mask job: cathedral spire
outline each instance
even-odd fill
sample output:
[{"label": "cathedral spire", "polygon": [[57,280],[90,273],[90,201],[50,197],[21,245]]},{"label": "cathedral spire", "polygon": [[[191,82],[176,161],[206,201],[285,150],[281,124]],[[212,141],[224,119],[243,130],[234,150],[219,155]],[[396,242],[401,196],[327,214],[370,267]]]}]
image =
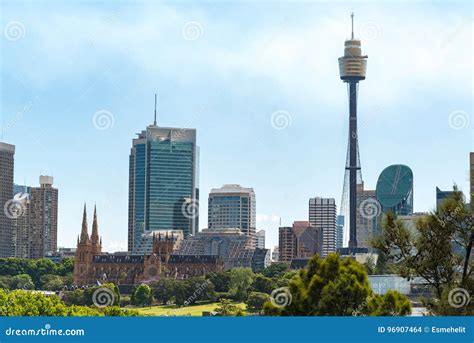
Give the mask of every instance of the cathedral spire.
[{"label": "cathedral spire", "polygon": [[96,206],[94,206],[94,210],[93,221],[92,229],[91,240],[93,244],[98,244],[99,242],[98,228],[97,219],[97,215]]},{"label": "cathedral spire", "polygon": [[80,238],[80,242],[82,243],[86,243],[89,239],[88,231],[87,218],[86,204],[84,204],[83,216],[82,227]]}]

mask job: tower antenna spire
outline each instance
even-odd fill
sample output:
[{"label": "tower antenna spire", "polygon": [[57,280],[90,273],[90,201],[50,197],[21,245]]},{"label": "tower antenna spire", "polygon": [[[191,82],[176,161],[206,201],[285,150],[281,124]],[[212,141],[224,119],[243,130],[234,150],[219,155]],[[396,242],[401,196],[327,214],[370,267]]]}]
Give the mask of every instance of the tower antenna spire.
[{"label": "tower antenna spire", "polygon": [[351,40],[354,40],[354,12],[352,12],[351,15]]},{"label": "tower antenna spire", "polygon": [[157,124],[156,118],[157,116],[156,107],[157,109],[157,95],[155,92],[155,100],[154,115],[154,126],[158,125]]}]

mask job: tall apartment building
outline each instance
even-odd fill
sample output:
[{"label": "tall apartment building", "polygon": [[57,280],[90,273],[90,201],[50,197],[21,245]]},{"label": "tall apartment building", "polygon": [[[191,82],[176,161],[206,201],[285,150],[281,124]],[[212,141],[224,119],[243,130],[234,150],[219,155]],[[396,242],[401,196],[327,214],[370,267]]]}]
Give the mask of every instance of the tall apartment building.
[{"label": "tall apartment building", "polygon": [[256,230],[256,200],[253,188],[245,188],[235,184],[228,184],[219,188],[211,190],[208,201],[208,229],[233,228],[238,228],[245,234],[251,237],[253,242],[255,242]]},{"label": "tall apartment building", "polygon": [[290,262],[296,255],[296,238],[293,232],[293,227],[279,227],[279,262]]},{"label": "tall apartment building", "polygon": [[336,239],[337,235],[336,230],[336,206],[334,198],[326,198],[317,197],[309,199],[309,221],[311,225],[322,232],[322,237],[321,252],[322,256],[326,256],[332,252],[336,252]]},{"label": "tall apartment building", "polygon": [[13,244],[13,235],[12,216],[10,211],[13,200],[12,198],[13,190],[14,166],[14,159],[15,147],[16,146],[0,142],[0,222],[0,258],[13,256],[14,252],[12,248]]},{"label": "tall apartment building", "polygon": [[278,257],[280,262],[290,262],[294,259],[308,259],[317,254],[321,254],[322,250],[322,231],[319,229],[313,226],[307,221],[295,221],[292,227],[279,227],[279,238]]},{"label": "tall apartment building", "polygon": [[30,239],[31,244],[30,253],[30,258],[40,258],[54,254],[57,250],[57,236],[58,214],[58,189],[53,187],[53,176],[45,176],[41,175],[39,178],[40,186],[31,188],[30,201],[30,226],[31,224]]},{"label": "tall apartment building", "polygon": [[36,259],[41,258],[55,254],[57,250],[58,199],[58,189],[53,187],[53,177],[41,175],[39,179],[40,183],[40,187],[32,187],[15,185],[13,197],[16,201],[21,210],[13,220],[13,244],[14,256],[20,258],[29,258]]},{"label": "tall apartment building", "polygon": [[356,227],[358,247],[371,249],[371,240],[378,235],[379,225],[380,219],[382,215],[382,208],[377,199],[375,190],[365,190],[363,181],[362,183],[357,185],[357,200]]},{"label": "tall apartment building", "polygon": [[265,249],[265,230],[258,230],[256,234],[256,247],[261,249]]},{"label": "tall apartment building", "polygon": [[277,262],[279,261],[279,246],[274,246],[273,251],[272,249],[271,257],[272,261]]},{"label": "tall apartment building", "polygon": [[196,144],[196,130],[192,129],[159,127],[154,123],[138,134],[137,138],[133,139],[129,160],[129,192],[128,251],[135,253],[152,252],[152,232],[158,233],[173,230],[182,230],[185,236],[196,233],[198,229],[198,220],[199,212],[198,201],[199,197],[198,184],[198,148]]},{"label": "tall apartment building", "polygon": [[12,219],[13,233],[13,256],[19,258],[30,258],[30,242],[31,220],[31,212],[30,199],[31,187],[24,185],[15,185],[14,186],[13,196],[20,210]]}]

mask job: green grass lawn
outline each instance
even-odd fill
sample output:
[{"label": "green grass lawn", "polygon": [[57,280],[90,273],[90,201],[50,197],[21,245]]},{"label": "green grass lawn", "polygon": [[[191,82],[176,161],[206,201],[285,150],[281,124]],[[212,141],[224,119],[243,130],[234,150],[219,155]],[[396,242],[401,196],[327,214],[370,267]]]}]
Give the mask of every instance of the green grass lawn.
[{"label": "green grass lawn", "polygon": [[[137,308],[141,315],[152,316],[202,316],[202,311],[212,311],[218,306],[218,302],[213,303],[200,304],[184,307],[177,307],[174,305],[170,305],[156,306],[141,308]],[[245,303],[236,303],[236,305],[245,310]]]}]

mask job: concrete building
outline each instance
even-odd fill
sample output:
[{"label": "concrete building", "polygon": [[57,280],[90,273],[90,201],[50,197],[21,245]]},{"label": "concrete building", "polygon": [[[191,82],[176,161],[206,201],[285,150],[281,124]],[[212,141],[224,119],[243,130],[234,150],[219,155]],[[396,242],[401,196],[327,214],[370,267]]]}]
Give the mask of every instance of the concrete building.
[{"label": "concrete building", "polygon": [[190,236],[184,239],[181,245],[176,252],[181,255],[206,255],[217,256],[223,261],[225,270],[237,267],[246,267],[258,270],[266,266],[269,261],[270,255],[268,249],[255,248],[252,242],[252,238],[237,228],[216,228],[212,229],[205,229],[193,236]]},{"label": "concrete building", "polygon": [[280,262],[290,262],[294,259],[305,259],[317,254],[321,254],[322,250],[323,236],[323,231],[313,226],[307,221],[295,221],[292,227],[279,227],[279,236],[278,257]]},{"label": "concrete building", "polygon": [[30,201],[30,223],[31,227],[30,234],[30,240],[31,244],[30,251],[30,258],[41,258],[56,253],[57,249],[57,236],[58,214],[58,189],[53,187],[53,176],[45,176],[41,175],[39,178],[40,186],[31,188]]},{"label": "concrete building", "polygon": [[439,207],[443,201],[451,197],[454,193],[453,191],[443,191],[436,187],[436,207],[438,211],[439,209]]},{"label": "concrete building", "polygon": [[144,130],[133,140],[129,158],[129,189],[128,250],[134,253],[152,252],[152,236],[147,233],[160,231],[164,233],[170,230],[182,230],[185,236],[196,233],[198,229],[199,206],[198,173],[198,156],[199,152],[196,142],[196,129],[157,127],[156,122],[156,109],[155,112],[155,122]]},{"label": "concrete building", "polygon": [[279,246],[274,246],[273,251],[272,249],[271,260],[274,262],[279,262]]},{"label": "concrete building", "polygon": [[265,230],[258,230],[256,234],[256,247],[261,249],[265,249]]},{"label": "concrete building", "polygon": [[5,143],[0,142],[0,223],[0,258],[9,257],[14,256],[13,243],[13,231],[12,220],[16,215],[15,208],[19,208],[14,203],[14,199],[12,199],[13,190],[14,168],[14,160],[15,146]]},{"label": "concrete building", "polygon": [[13,198],[19,210],[12,220],[13,232],[13,256],[20,258],[27,258],[36,259],[45,257],[55,255],[57,251],[58,198],[58,190],[53,187],[53,177],[49,176],[39,176],[40,187],[32,187],[21,185],[15,185]]},{"label": "concrete building", "polygon": [[371,240],[378,234],[379,224],[382,214],[382,209],[376,197],[376,190],[368,190],[364,189],[364,184],[363,182],[357,186],[357,204],[356,223],[358,247],[371,249]]},{"label": "concrete building", "polygon": [[326,198],[317,197],[309,199],[309,223],[315,228],[322,232],[322,237],[321,252],[322,256],[326,256],[332,252],[336,252],[336,214],[337,210],[334,198]]},{"label": "concrete building", "polygon": [[243,233],[252,238],[252,244],[255,245],[256,225],[256,200],[253,188],[245,188],[235,184],[226,184],[220,188],[212,189],[209,195],[208,204],[208,229],[229,228],[237,228]]}]

